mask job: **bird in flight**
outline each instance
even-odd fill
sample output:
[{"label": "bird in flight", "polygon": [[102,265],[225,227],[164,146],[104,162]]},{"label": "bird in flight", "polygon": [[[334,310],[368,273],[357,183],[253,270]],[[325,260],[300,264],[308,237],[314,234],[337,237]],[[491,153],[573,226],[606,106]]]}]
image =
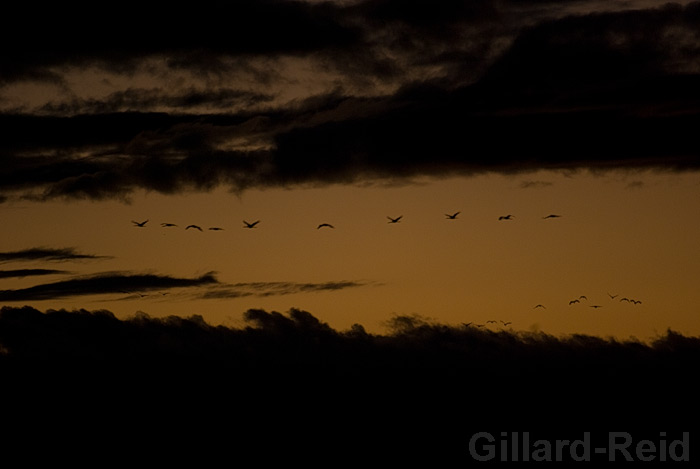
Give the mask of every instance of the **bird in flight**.
[{"label": "bird in flight", "polygon": [[581,302],[577,299],[576,299],[569,301],[569,305],[576,304],[576,303],[580,303]]},{"label": "bird in flight", "polygon": [[202,231],[202,228],[196,225],[192,224],[193,225],[188,225],[186,228],[186,230],[191,228],[196,229],[200,231]]},{"label": "bird in flight", "polygon": [[584,295],[582,295],[578,298],[581,299],[587,300],[587,297]]},{"label": "bird in flight", "polygon": [[211,227],[207,229],[210,229],[208,230],[215,231],[221,231],[224,229],[220,227]]},{"label": "bird in flight", "polygon": [[592,305],[589,307],[593,308],[598,309],[596,308],[600,308],[603,306],[599,305]]},{"label": "bird in flight", "polygon": [[634,299],[630,300],[632,303],[636,304],[640,304],[643,302],[640,300],[635,300]]},{"label": "bird in flight", "polygon": [[146,220],[142,222],[137,222],[132,220],[132,223],[137,227],[144,227],[149,220]]},{"label": "bird in flight", "polygon": [[244,220],[243,222],[245,226],[245,228],[255,228],[258,223],[260,222],[259,220],[254,222],[250,223]]},{"label": "bird in flight", "polygon": [[393,218],[389,216],[386,217],[390,220],[388,223],[393,224],[397,223],[401,220],[403,216],[399,216],[395,218]]},{"label": "bird in flight", "polygon": [[625,297],[624,297],[619,300],[620,302],[625,301],[630,302],[630,299],[629,299]]},{"label": "bird in flight", "polygon": [[161,223],[161,226],[164,227],[175,227],[178,225],[171,223]]},{"label": "bird in flight", "polygon": [[552,214],[548,215],[542,218],[545,219],[554,218],[558,218],[562,216],[560,215],[555,214]]},{"label": "bird in flight", "polygon": [[459,212],[457,212],[453,214],[445,214],[445,216],[449,219],[456,219],[457,217],[461,212],[457,211]]},{"label": "bird in flight", "polygon": [[546,309],[546,307],[544,305],[540,304],[539,304],[535,306],[534,307],[533,309],[539,308],[543,308]]},{"label": "bird in flight", "polygon": [[504,326],[508,326],[508,325],[512,324],[512,321],[501,321],[501,322]]},{"label": "bird in flight", "polygon": [[515,216],[508,214],[510,215],[500,216],[499,216],[498,220],[510,220]]},{"label": "bird in flight", "polygon": [[619,296],[618,294],[614,295],[613,295],[609,293],[608,292],[608,296],[612,299],[614,299],[618,296]]},{"label": "bird in flight", "polygon": [[328,223],[323,223],[318,225],[317,229],[324,228],[322,227],[334,228],[334,226]]}]

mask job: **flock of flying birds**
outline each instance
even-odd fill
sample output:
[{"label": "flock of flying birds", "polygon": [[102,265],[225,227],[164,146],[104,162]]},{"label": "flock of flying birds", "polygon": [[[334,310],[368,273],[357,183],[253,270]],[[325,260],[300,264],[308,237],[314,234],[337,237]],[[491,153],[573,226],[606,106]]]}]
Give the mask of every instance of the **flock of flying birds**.
[{"label": "flock of flying birds", "polygon": [[[248,229],[255,228],[260,222],[260,220],[249,222],[243,220],[243,227]],[[387,216],[389,225],[398,223],[403,219],[403,215],[396,217]],[[459,211],[451,214],[445,214],[445,217],[450,220],[455,220],[462,213]],[[144,228],[149,221],[148,219],[142,222],[132,221],[132,222],[135,227]],[[318,225],[316,229],[327,228],[334,229],[336,226],[325,222]],[[499,221],[510,220],[514,219],[514,215],[509,214],[497,217]],[[185,230],[190,229],[201,231],[203,231],[202,226],[191,224],[186,226]],[[541,218],[545,219],[558,218],[562,215],[555,214],[550,214]],[[173,223],[161,223],[161,227],[178,227],[178,225]],[[213,231],[220,231],[224,228],[218,227],[209,227],[208,230]]]},{"label": "flock of flying birds", "polygon": [[[508,326],[513,323],[510,321],[502,321],[490,320],[483,324],[478,324],[471,322],[462,324],[466,327],[475,327],[479,328],[488,326],[490,324],[500,324],[503,328]],[[577,298],[573,299],[568,302],[569,307],[570,306],[589,300],[584,294]],[[243,220],[243,228],[251,229],[257,227],[261,220],[250,222]],[[643,301],[631,298],[621,297],[618,302],[626,302],[630,304],[637,305]],[[398,223],[403,219],[403,215],[395,217],[387,216],[389,225]],[[445,214],[446,219],[451,220],[457,219],[461,212],[457,212]],[[498,216],[498,221],[506,221],[515,218],[512,214]],[[325,222],[318,225],[316,229],[326,228],[335,229],[334,225]],[[142,222],[132,221],[135,227],[144,228],[149,221],[148,219]],[[185,226],[185,230],[191,229],[203,231],[202,227],[192,224]],[[562,215],[554,214],[550,214],[541,218],[546,219],[560,218]],[[179,225],[172,223],[161,223],[162,228],[176,227]],[[532,309],[547,309],[543,304],[537,304]],[[595,309],[601,308],[604,306],[596,303],[588,306]],[[223,230],[223,228],[214,226],[216,227],[209,227],[208,230],[215,231]],[[620,295],[607,293],[611,300],[614,300]]]},{"label": "flock of flying birds", "polygon": [[[589,299],[584,295],[582,295],[577,298],[570,300],[567,305],[571,306],[576,304],[580,304],[582,301],[586,301]],[[642,304],[642,301],[636,299],[625,297],[619,298],[619,302],[626,302],[635,305]],[[603,307],[603,305],[598,304],[589,305],[590,308],[598,309]],[[615,300],[619,295],[619,294],[612,295],[614,294],[607,293],[611,300]],[[536,304],[533,309],[537,309],[539,308],[546,309],[546,307],[542,304]]]}]

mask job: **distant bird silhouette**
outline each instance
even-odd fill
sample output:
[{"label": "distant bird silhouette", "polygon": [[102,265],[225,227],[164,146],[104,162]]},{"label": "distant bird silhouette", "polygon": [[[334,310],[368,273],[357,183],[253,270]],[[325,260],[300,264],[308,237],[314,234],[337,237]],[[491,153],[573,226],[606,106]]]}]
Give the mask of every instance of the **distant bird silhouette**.
[{"label": "distant bird silhouette", "polygon": [[137,227],[144,227],[149,220],[146,220],[142,222],[137,222],[132,220],[132,223]]},{"label": "distant bird silhouette", "polygon": [[393,224],[397,223],[401,220],[403,216],[399,216],[395,218],[393,218],[389,216],[386,217],[390,220],[388,223]]},{"label": "distant bird silhouette", "polygon": [[609,293],[608,292],[608,296],[612,299],[614,299],[618,296],[619,296],[618,294],[614,295],[613,295]]},{"label": "distant bird silhouette", "polygon": [[639,300],[635,300],[633,299],[629,301],[633,302],[632,303],[636,304],[640,304],[643,302]]},{"label": "distant bird silhouette", "polygon": [[245,224],[245,228],[255,228],[258,223],[260,222],[259,220],[251,223],[248,223],[248,222],[244,220],[243,223]]},{"label": "distant bird silhouette", "polygon": [[510,321],[506,321],[508,322],[501,321],[504,326],[508,326],[509,325],[513,323]]},{"label": "distant bird silhouette", "polygon": [[318,225],[317,229],[324,228],[322,227],[334,228],[334,226],[328,223],[323,223]]},{"label": "distant bird silhouette", "polygon": [[595,309],[603,307],[600,305],[590,305],[591,308],[595,308]]},{"label": "distant bird silhouette", "polygon": [[630,299],[629,299],[625,297],[622,298],[618,301],[622,302],[623,301],[630,302]]},{"label": "distant bird silhouette", "polygon": [[562,216],[560,215],[555,214],[552,214],[548,215],[542,218],[545,219],[554,218],[558,218]]},{"label": "distant bird silhouette", "polygon": [[577,299],[576,299],[569,301],[569,305],[576,304],[576,303],[580,303],[581,302]]},{"label": "distant bird silhouette", "polygon": [[459,212],[457,212],[453,214],[445,214],[445,216],[449,219],[456,219],[457,217],[461,212],[457,211]]},{"label": "distant bird silhouette", "polygon": [[587,297],[585,295],[581,295],[579,298],[580,299],[587,300]]},{"label": "distant bird silhouette", "polygon": [[510,220],[515,216],[508,214],[510,215],[500,216],[499,216],[498,220]]},{"label": "distant bird silhouette", "polygon": [[214,231],[220,231],[224,230],[223,228],[219,227],[212,227],[208,228],[209,230]]},{"label": "distant bird silhouette", "polygon": [[161,226],[164,227],[174,227],[178,226],[178,225],[171,223],[161,223]]},{"label": "distant bird silhouette", "polygon": [[539,308],[543,308],[546,309],[546,307],[544,305],[540,304],[539,304],[535,306],[534,307],[533,309]]},{"label": "distant bird silhouette", "polygon": [[186,230],[192,228],[197,230],[202,231],[202,228],[196,225],[192,224],[193,225],[189,225],[185,228]]}]

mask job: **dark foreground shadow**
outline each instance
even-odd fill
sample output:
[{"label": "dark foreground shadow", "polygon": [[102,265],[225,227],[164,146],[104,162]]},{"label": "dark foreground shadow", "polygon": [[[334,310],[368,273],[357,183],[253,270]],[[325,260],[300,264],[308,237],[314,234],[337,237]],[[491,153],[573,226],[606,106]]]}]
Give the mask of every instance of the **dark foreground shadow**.
[{"label": "dark foreground shadow", "polygon": [[147,462],[162,463],[166,460],[202,462],[225,455],[232,463],[251,457],[259,464],[297,461],[333,464],[345,462],[388,464],[430,462],[434,467],[475,462],[468,445],[472,436],[483,431],[495,437],[497,447],[513,440],[512,432],[529,432],[533,439],[580,439],[586,431],[599,440],[614,431],[631,431],[634,438],[659,438],[662,431],[670,438],[697,425],[695,370],[700,362],[700,340],[670,332],[649,344],[613,341],[587,336],[558,337],[438,325],[408,319],[388,335],[369,334],[360,326],[338,332],[305,311],[293,310],[286,314],[256,310],[246,312],[247,327],[236,329],[208,325],[200,317],[155,319],[144,316],[122,321],[107,311],[40,311],[27,307],[0,310],[0,371],[2,375],[2,408],[6,448],[41,447],[41,451],[22,451],[27,461],[35,459],[104,461],[127,460],[136,454]]}]

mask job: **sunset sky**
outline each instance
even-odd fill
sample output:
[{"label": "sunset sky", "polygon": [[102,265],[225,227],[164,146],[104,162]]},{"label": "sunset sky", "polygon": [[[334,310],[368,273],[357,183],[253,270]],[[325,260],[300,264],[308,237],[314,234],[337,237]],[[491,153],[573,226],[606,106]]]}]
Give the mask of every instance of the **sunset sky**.
[{"label": "sunset sky", "polygon": [[[671,329],[690,335],[700,335],[700,139],[700,2],[545,0],[406,1],[402,0],[292,1],[242,1],[148,8],[128,2],[94,12],[58,3],[38,12],[31,6],[6,6],[0,36],[0,214],[0,305],[113,311],[118,317],[200,314],[208,323],[238,326],[247,308],[283,311],[299,307],[340,330],[357,323],[380,332],[394,315],[416,315],[440,322],[563,334],[579,333],[646,339]],[[248,230],[243,221],[260,223]]]}]

